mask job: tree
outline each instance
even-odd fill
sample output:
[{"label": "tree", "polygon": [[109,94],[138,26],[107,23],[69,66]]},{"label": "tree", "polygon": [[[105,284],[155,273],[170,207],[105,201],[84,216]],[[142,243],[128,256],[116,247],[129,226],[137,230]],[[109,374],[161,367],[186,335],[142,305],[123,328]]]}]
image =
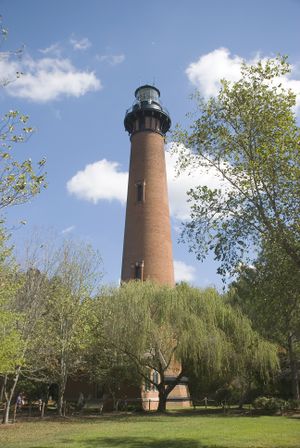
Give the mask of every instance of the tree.
[{"label": "tree", "polygon": [[[113,409],[118,410],[118,400],[127,397],[128,389],[138,388],[140,384],[140,378],[135,365],[124,353],[116,352],[115,348],[103,336],[102,328],[98,324],[97,319],[91,326],[90,338],[84,354],[86,377],[91,381],[101,387],[103,400],[109,396],[113,402]],[[91,309],[92,313],[97,307],[96,300]]]},{"label": "tree", "polygon": [[80,373],[84,366],[84,354],[88,343],[89,317],[88,308],[86,304],[87,297],[78,296],[72,293],[72,290],[68,289],[64,283],[64,279],[58,278],[51,279],[50,286],[50,297],[47,306],[47,313],[43,322],[45,334],[47,335],[48,341],[45,345],[41,358],[43,368],[43,376],[50,384],[55,382],[58,386],[58,396],[57,409],[59,416],[63,415],[64,396],[67,382],[69,377]]},{"label": "tree", "polygon": [[40,382],[49,383],[57,382],[59,389],[58,412],[62,416],[65,386],[69,376],[79,371],[82,365],[83,352],[88,340],[89,323],[88,302],[91,294],[97,292],[97,285],[101,277],[101,260],[91,247],[82,243],[75,243],[69,240],[64,242],[60,247],[51,247],[51,244],[31,244],[27,254],[26,268],[25,272],[17,272],[17,278],[21,285],[10,300],[9,305],[10,316],[15,318],[15,327],[22,342],[19,352],[18,362],[13,360],[12,368],[7,377],[6,388],[4,392],[6,406],[5,407],[3,422],[8,423],[10,406],[15,393],[18,382],[21,377]]},{"label": "tree", "polygon": [[[38,362],[38,352],[32,353],[37,345],[41,347],[43,344],[43,335],[40,331],[39,325],[45,310],[47,295],[46,285],[47,279],[38,269],[29,269],[26,273],[17,272],[17,279],[19,286],[15,294],[11,299],[9,303],[9,307],[10,311],[15,318],[15,325],[18,331],[19,336],[22,342],[20,346],[20,350],[18,362],[15,360],[13,368],[7,378],[7,386],[4,393],[5,397],[5,407],[3,419],[3,423],[8,423],[11,403],[15,393],[18,382],[22,373],[30,371],[35,371],[39,369]],[[30,364],[30,359],[35,359],[34,364]]]},{"label": "tree", "polygon": [[[7,307],[10,314],[10,318],[13,319],[12,326],[17,334],[19,343],[18,352],[18,357],[12,360],[11,368],[7,373],[7,379],[4,390],[5,406],[3,417],[3,423],[8,423],[11,403],[21,374],[24,369],[29,369],[29,360],[33,349],[38,341],[40,346],[42,345],[41,340],[41,336],[38,326],[43,314],[45,311],[45,303],[47,296],[45,287],[46,277],[35,269],[30,269],[24,273],[17,272],[17,280],[20,285],[14,295],[10,299]],[[34,356],[36,363],[38,360],[38,355],[36,352]],[[37,367],[38,366],[34,366],[34,371]]]},{"label": "tree", "polygon": [[265,242],[262,251],[254,265],[250,267],[245,266],[241,268],[240,274],[236,281],[232,283],[229,293],[229,300],[234,306],[238,306],[252,321],[255,328],[265,337],[279,344],[287,354],[291,381],[293,398],[300,400],[299,387],[300,336],[300,283],[299,272],[290,258],[281,251],[276,245]]},{"label": "tree", "polygon": [[[103,329],[103,336],[117,354],[125,355],[135,367],[142,381],[151,383],[158,389],[159,399],[158,411],[165,412],[168,395],[186,374],[192,369],[200,374],[231,371],[235,373],[251,368],[260,369],[261,373],[267,375],[276,368],[277,362],[276,347],[261,338],[252,329],[249,321],[239,312],[235,311],[223,301],[216,291],[212,289],[203,291],[183,285],[176,288],[164,287],[149,283],[130,282],[105,294],[98,301],[98,314],[99,324]],[[171,366],[179,366],[176,378],[171,384],[166,382],[166,375]],[[154,370],[159,374],[157,379],[149,376],[149,372]]]},{"label": "tree", "polygon": [[197,254],[198,259],[203,259],[210,250],[214,251],[215,258],[221,262],[219,273],[234,272],[249,251],[258,250],[262,241],[268,239],[271,243],[275,243],[300,271],[300,154],[299,147],[300,137],[294,110],[296,98],[293,92],[284,88],[283,77],[289,73],[291,69],[285,57],[278,57],[249,66],[242,64],[241,79],[233,84],[223,79],[218,96],[205,102],[197,94],[198,115],[188,131],[177,130],[175,137],[182,145],[176,145],[180,156],[179,170],[202,167],[215,170],[224,181],[223,188],[213,189],[206,186],[200,186],[189,191],[189,200],[191,204],[191,220],[184,224],[183,239],[189,242],[191,250]]},{"label": "tree", "polygon": [[[11,250],[3,244],[9,236],[3,226],[3,218],[0,216],[0,329],[1,344],[0,353],[0,374],[3,378],[3,384],[1,390],[1,400],[5,396],[5,406],[3,422],[7,423],[9,417],[10,405],[25,357],[27,351],[29,338],[28,329],[28,319],[33,307],[37,304],[33,299],[25,314],[17,303],[20,290],[27,282],[16,268],[9,265],[8,260]],[[11,110],[0,117],[0,209],[25,202],[38,193],[46,186],[45,179],[45,173],[43,173],[44,159],[39,161],[36,173],[30,158],[20,161],[20,157],[14,154],[14,144],[26,141],[35,129],[27,125],[29,117],[17,111]],[[18,50],[14,52],[0,52],[0,59],[15,56],[19,57],[22,52]],[[2,25],[0,16],[0,26],[1,44],[7,35],[7,31]],[[4,87],[10,82],[14,79],[0,79],[0,86]],[[16,73],[16,80],[22,73]]]},{"label": "tree", "polygon": [[43,350],[40,354],[40,362],[43,367],[44,378],[49,382],[58,384],[58,415],[63,415],[64,394],[68,378],[85,370],[85,353],[90,342],[90,331],[93,320],[90,303],[91,297],[97,293],[99,283],[102,278],[102,263],[98,253],[94,251],[90,245],[69,240],[64,242],[62,246],[53,254],[51,271],[49,279],[48,296],[46,312],[41,323],[41,330],[46,338]]}]

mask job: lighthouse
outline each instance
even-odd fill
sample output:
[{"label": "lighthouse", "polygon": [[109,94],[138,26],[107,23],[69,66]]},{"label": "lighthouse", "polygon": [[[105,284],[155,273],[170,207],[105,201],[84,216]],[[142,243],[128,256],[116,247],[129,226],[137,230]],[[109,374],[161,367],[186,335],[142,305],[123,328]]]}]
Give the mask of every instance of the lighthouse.
[{"label": "lighthouse", "polygon": [[163,106],[160,100],[160,92],[156,87],[149,85],[144,85],[136,89],[134,105],[126,111],[124,125],[130,136],[131,144],[131,149],[125,226],[121,281],[138,280],[144,281],[150,280],[160,284],[174,286],[174,273],[167,183],[164,146],[165,136],[171,125],[171,120],[168,111]]},{"label": "lighthouse", "polygon": [[[130,136],[131,148],[124,238],[121,282],[133,280],[145,281],[149,280],[162,285],[175,286],[168,196],[164,145],[165,141],[165,136],[171,125],[170,115],[160,100],[160,92],[156,87],[149,85],[144,85],[136,89],[134,105],[126,111],[124,125]],[[169,400],[181,407],[190,406],[190,400],[186,377],[180,382],[169,395]],[[145,384],[141,387],[142,404],[148,409],[156,409],[158,404],[158,390],[148,390]],[[174,359],[166,372],[165,380],[166,384],[171,383],[177,376],[181,369],[180,363]],[[148,373],[154,377],[159,373],[153,370]]]}]

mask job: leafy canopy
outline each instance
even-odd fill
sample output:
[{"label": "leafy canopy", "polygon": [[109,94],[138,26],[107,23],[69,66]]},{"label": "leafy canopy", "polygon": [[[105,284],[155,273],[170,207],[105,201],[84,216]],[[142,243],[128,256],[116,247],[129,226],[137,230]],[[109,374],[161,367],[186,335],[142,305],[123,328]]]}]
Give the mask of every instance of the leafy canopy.
[{"label": "leafy canopy", "polygon": [[203,259],[210,250],[214,251],[215,258],[221,262],[219,273],[233,272],[251,248],[260,246],[263,238],[275,242],[299,269],[300,265],[300,137],[294,111],[296,98],[293,92],[284,88],[283,77],[289,73],[291,68],[284,56],[250,65],[243,64],[241,71],[241,79],[233,83],[223,80],[218,96],[205,102],[196,93],[197,111],[189,130],[176,130],[175,137],[180,144],[174,150],[179,152],[180,158],[179,170],[203,167],[216,170],[223,182],[223,188],[210,188],[206,186],[199,186],[188,192],[191,209],[191,220],[185,223],[182,239],[189,242],[191,250],[197,254],[198,259]]},{"label": "leafy canopy", "polygon": [[201,290],[182,285],[176,288],[170,288],[149,283],[130,282],[99,297],[97,304],[99,324],[103,330],[102,336],[117,353],[124,354],[134,363],[142,376],[146,376],[147,369],[155,369],[161,374],[167,370],[174,358],[181,363],[183,373],[187,369],[202,373],[230,371],[234,374],[250,368],[258,370],[266,376],[277,367],[277,347],[264,340],[252,329],[250,321],[223,301],[214,289]]}]

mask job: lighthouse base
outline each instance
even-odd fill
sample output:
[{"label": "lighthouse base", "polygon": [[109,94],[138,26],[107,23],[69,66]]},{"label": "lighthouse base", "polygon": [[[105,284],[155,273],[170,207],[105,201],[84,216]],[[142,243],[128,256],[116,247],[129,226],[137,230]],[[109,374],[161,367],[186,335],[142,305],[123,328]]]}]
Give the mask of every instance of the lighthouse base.
[{"label": "lighthouse base", "polygon": [[[179,384],[175,386],[175,387],[169,395],[167,399],[167,409],[182,408],[189,408],[191,405],[191,400],[187,384]],[[157,411],[159,402],[158,390],[152,390],[148,391],[142,390],[141,397],[142,395],[142,404],[143,410],[148,411]]]},{"label": "lighthouse base", "polygon": [[[167,398],[167,409],[178,408],[187,408],[191,406],[191,400],[188,385],[188,377],[181,377],[179,382],[180,383],[176,384],[177,379],[181,372],[181,363],[174,358],[173,358],[168,368],[165,372],[164,379],[166,386],[171,385],[175,383],[176,385],[172,390],[169,394]],[[157,410],[159,402],[159,396],[157,388],[153,387],[153,384],[144,384],[141,391],[142,404],[144,410]],[[159,374],[153,370],[150,374],[154,380],[158,380]]]}]

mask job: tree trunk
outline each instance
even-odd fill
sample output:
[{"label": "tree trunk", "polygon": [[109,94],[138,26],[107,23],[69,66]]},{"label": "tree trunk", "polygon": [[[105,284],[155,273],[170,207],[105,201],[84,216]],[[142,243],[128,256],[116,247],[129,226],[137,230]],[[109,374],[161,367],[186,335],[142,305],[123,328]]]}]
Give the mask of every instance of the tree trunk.
[{"label": "tree trunk", "polygon": [[4,375],[2,384],[1,388],[0,397],[0,401],[2,402],[4,398],[6,389],[7,381],[7,375]]},{"label": "tree trunk", "polygon": [[41,415],[40,413],[41,418],[44,418],[46,409],[47,409],[49,398],[49,396],[50,384],[47,384],[47,388],[45,396],[42,396],[42,400],[41,404],[40,409],[39,408]]},{"label": "tree trunk", "polygon": [[165,413],[166,411],[167,396],[165,385],[161,383],[158,387],[159,395],[159,406],[158,404],[157,412],[161,413]]},{"label": "tree trunk", "polygon": [[251,389],[252,380],[248,378],[249,379],[244,378],[246,379],[241,378],[240,380],[242,384],[241,393],[239,400],[238,410],[243,410],[243,407],[244,405],[248,394]]},{"label": "tree trunk", "polygon": [[164,379],[164,374],[160,372],[161,383],[157,386],[159,394],[159,403],[158,407],[157,412],[162,412],[162,413],[166,412],[166,409],[167,399],[172,390],[177,386],[180,381],[181,377],[183,376],[183,372],[181,372],[179,376],[172,381],[172,383],[167,385],[166,387]]},{"label": "tree trunk", "polygon": [[64,406],[64,395],[66,382],[62,382],[59,384],[58,397],[58,403],[57,408],[58,414],[59,416],[63,416]]},{"label": "tree trunk", "polygon": [[2,422],[3,424],[7,424],[9,421],[10,404],[10,402],[6,401],[5,404],[3,414],[3,418]]},{"label": "tree trunk", "polygon": [[65,360],[65,355],[64,350],[62,350],[60,364],[60,376],[59,380],[58,399],[58,414],[59,416],[63,416],[64,410],[63,408],[64,404],[64,396],[67,379],[67,366]]},{"label": "tree trunk", "polygon": [[43,420],[45,413],[45,408],[46,404],[44,400],[42,403],[41,410],[41,417]]},{"label": "tree trunk", "polygon": [[21,368],[22,367],[18,366],[15,371],[15,375],[12,386],[9,392],[4,391],[5,399],[5,406],[3,414],[3,418],[2,423],[6,425],[9,421],[9,417],[11,402],[19,379]]},{"label": "tree trunk", "polygon": [[291,332],[288,337],[288,346],[289,358],[291,373],[292,389],[293,397],[296,401],[300,399],[299,383],[299,378],[298,365],[296,356],[294,352],[293,341],[293,336]]}]

